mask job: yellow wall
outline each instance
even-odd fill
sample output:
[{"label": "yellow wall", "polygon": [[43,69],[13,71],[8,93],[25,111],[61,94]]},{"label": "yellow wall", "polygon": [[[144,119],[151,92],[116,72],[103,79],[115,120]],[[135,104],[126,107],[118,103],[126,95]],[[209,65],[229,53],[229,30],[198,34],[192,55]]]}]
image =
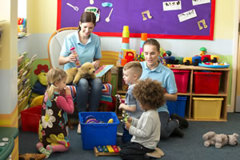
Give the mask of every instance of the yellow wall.
[{"label": "yellow wall", "polygon": [[215,20],[215,23],[214,38],[219,39],[232,39],[234,35],[233,36],[234,30],[234,24],[235,18],[234,20],[235,14],[234,16],[235,10],[235,4],[236,4],[235,0],[216,0]]},{"label": "yellow wall", "polygon": [[[57,0],[28,0],[28,9],[27,13],[28,21],[28,31],[31,33],[52,33],[56,30],[57,14]],[[214,38],[221,39],[232,39],[233,37],[234,14],[235,4],[235,0],[216,0],[215,21],[215,29]]]},{"label": "yellow wall", "polygon": [[12,68],[16,66],[17,56],[17,28],[17,5],[15,4],[17,1],[18,0],[14,0],[8,3],[3,0],[0,1],[0,6],[1,14],[0,19],[3,30],[2,38],[1,42],[0,59],[0,69],[8,69]]},{"label": "yellow wall", "polygon": [[57,12],[57,0],[28,0],[27,3],[27,27],[29,33],[52,33],[56,30]]}]

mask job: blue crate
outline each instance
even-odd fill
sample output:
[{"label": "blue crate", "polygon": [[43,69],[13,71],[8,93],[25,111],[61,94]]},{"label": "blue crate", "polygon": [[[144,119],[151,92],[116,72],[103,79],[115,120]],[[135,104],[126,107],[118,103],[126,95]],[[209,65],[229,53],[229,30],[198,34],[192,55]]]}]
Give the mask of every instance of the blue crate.
[{"label": "blue crate", "polygon": [[175,114],[176,114],[182,117],[185,117],[185,112],[187,97],[185,96],[178,96],[178,97],[177,101],[167,101],[167,105],[169,112],[170,115]]},{"label": "blue crate", "polygon": [[[115,112],[79,112],[79,118],[81,126],[81,130],[82,144],[83,149],[88,150],[92,150],[95,146],[102,145],[100,146],[107,145],[116,145],[117,131],[117,125],[120,123]],[[91,115],[95,117],[98,121],[102,121],[106,123],[85,123],[87,115],[88,116]],[[114,119],[113,120],[113,123],[107,123],[110,118]]]}]

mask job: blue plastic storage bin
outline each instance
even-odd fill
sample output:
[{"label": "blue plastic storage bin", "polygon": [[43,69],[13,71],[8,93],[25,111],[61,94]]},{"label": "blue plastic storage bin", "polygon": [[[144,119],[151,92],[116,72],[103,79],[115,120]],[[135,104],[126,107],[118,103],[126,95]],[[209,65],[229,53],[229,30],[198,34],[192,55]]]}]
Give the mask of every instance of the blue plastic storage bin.
[{"label": "blue plastic storage bin", "polygon": [[[106,145],[116,145],[117,131],[117,126],[119,123],[119,121],[115,112],[79,112],[79,118],[81,126],[81,131],[82,145],[83,149],[87,150],[91,150],[92,149],[96,146],[101,145],[101,146]],[[95,117],[97,121],[102,121],[105,123],[85,123],[87,115],[88,116],[91,115]],[[113,123],[107,123],[109,119],[113,118]]]},{"label": "blue plastic storage bin", "polygon": [[185,116],[185,112],[187,97],[185,96],[178,96],[178,97],[177,101],[167,101],[167,105],[169,112],[170,115],[175,114],[179,115],[179,116],[183,117]]}]

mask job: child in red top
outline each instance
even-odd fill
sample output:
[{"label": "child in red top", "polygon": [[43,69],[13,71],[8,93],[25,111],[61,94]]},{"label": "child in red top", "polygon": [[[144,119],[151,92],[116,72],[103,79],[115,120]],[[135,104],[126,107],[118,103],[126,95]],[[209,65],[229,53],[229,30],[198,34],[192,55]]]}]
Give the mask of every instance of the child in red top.
[{"label": "child in red top", "polygon": [[74,106],[72,97],[70,89],[66,85],[66,78],[67,76],[64,70],[56,68],[51,68],[47,74],[48,87],[46,91],[44,96],[44,100],[42,106],[42,112],[39,127],[39,141],[36,145],[38,151],[46,155],[46,158],[48,158],[52,152],[62,152],[67,151],[70,146],[66,126],[68,120],[67,117],[67,113],[74,113]]}]

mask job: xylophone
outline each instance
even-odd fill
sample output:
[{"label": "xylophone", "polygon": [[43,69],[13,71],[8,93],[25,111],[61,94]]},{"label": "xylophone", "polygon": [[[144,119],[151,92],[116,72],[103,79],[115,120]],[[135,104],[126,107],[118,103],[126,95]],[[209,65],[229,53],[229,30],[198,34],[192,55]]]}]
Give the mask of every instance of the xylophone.
[{"label": "xylophone", "polygon": [[94,150],[95,156],[108,156],[119,155],[119,151],[121,150],[119,146],[113,145],[107,145],[105,146],[98,146],[94,147]]}]

